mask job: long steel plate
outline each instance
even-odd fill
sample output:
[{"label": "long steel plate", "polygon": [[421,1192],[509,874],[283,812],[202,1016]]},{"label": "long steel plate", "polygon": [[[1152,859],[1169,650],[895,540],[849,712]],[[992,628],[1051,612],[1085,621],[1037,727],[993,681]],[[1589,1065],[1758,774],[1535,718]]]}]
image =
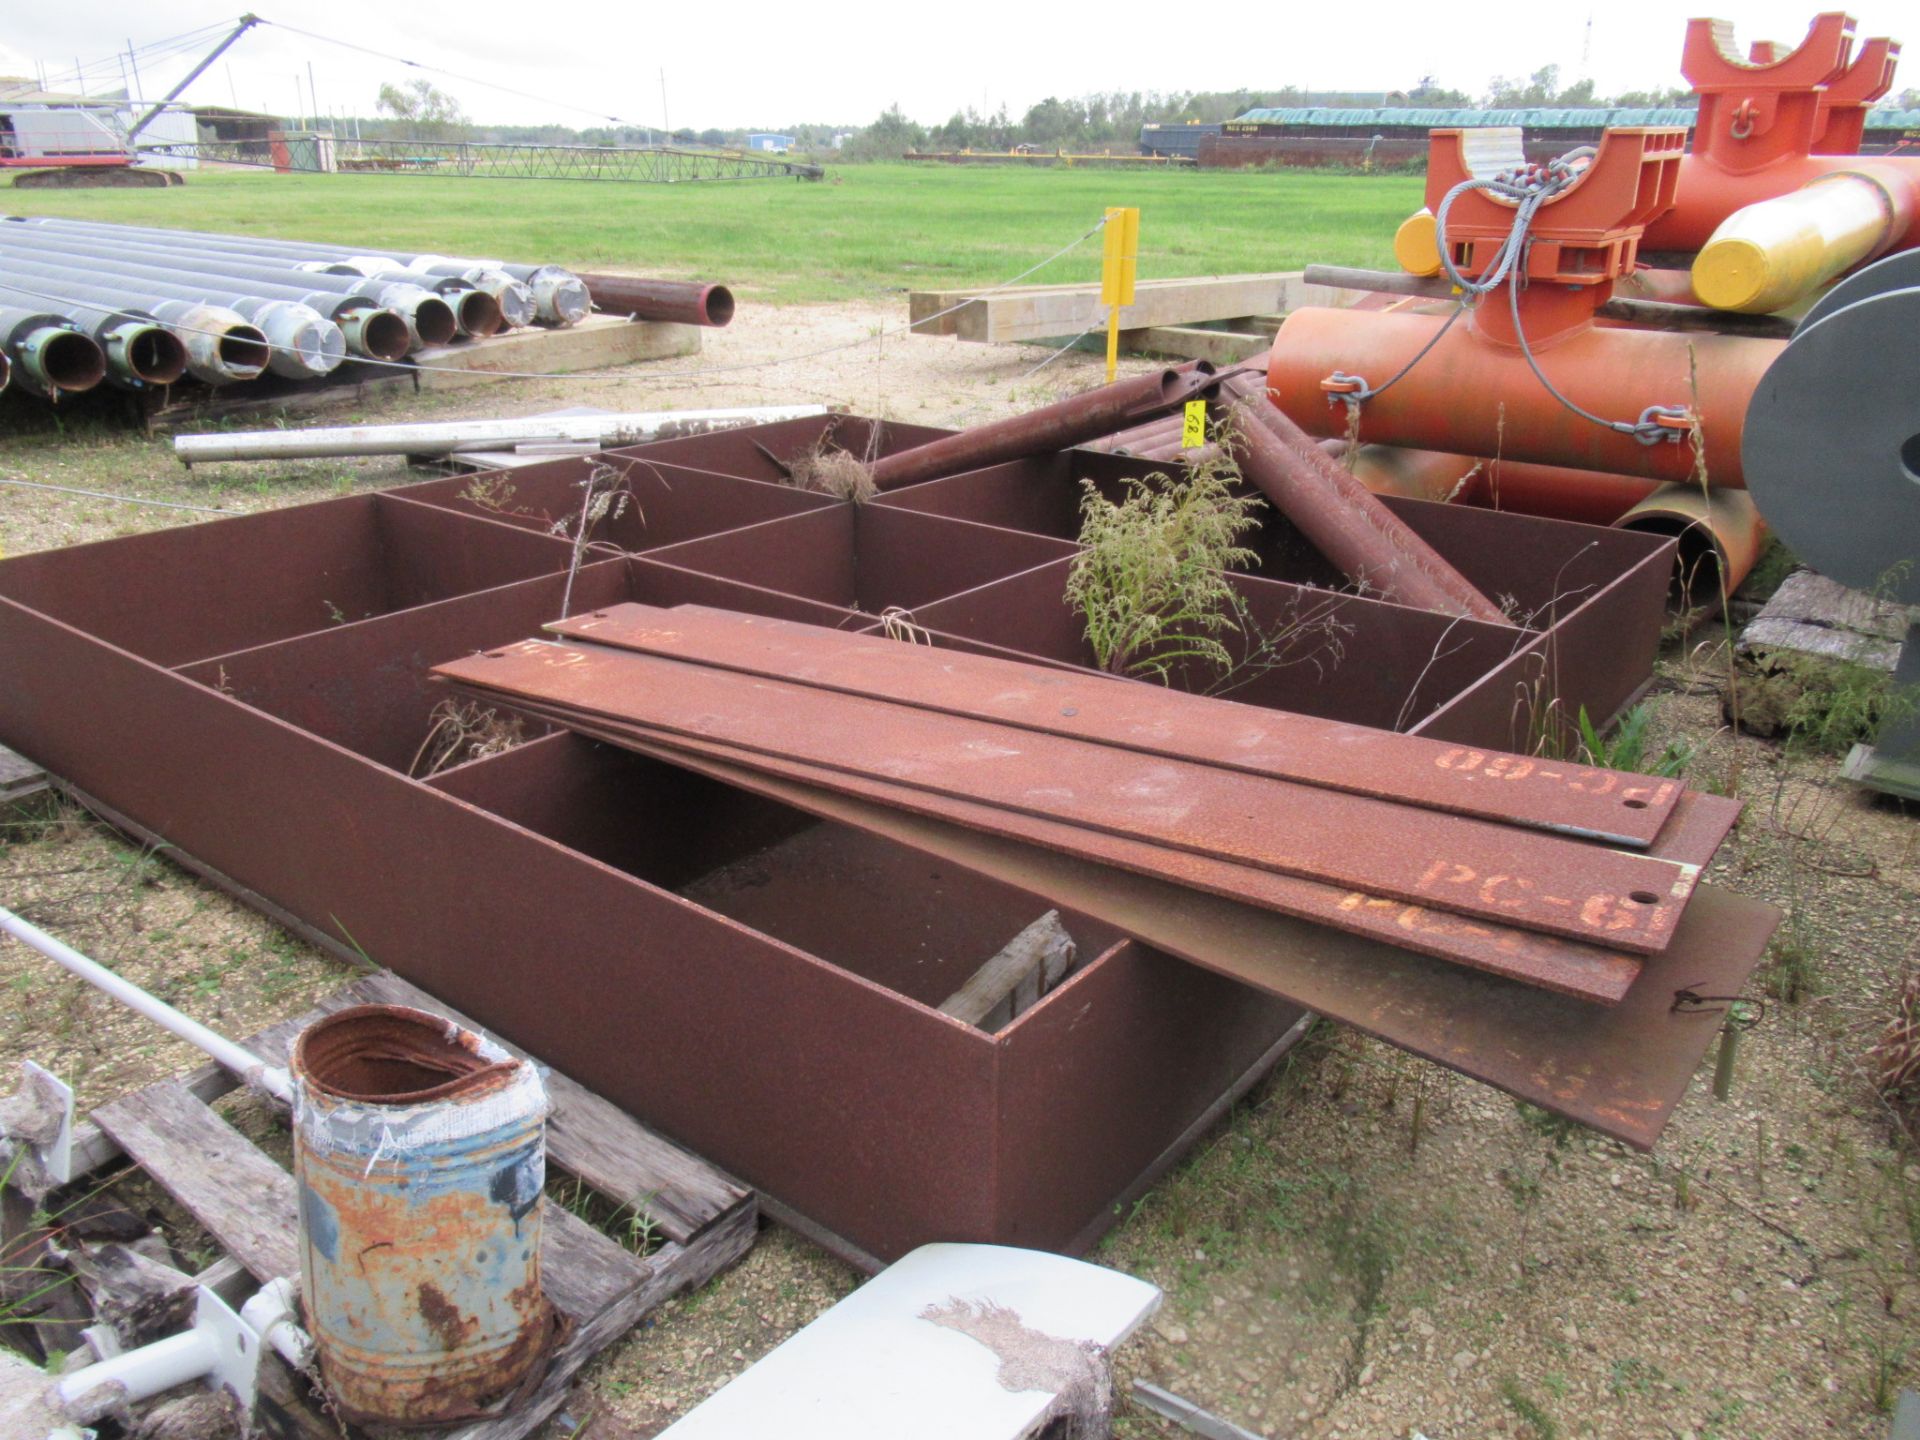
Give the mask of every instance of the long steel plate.
[{"label": "long steel plate", "polygon": [[531,699],[1007,809],[1514,926],[1650,953],[1664,946],[1697,876],[1696,866],[1357,796],[739,675],[604,647],[534,640],[449,663],[435,673],[508,700]]},{"label": "long steel plate", "polygon": [[551,624],[547,630],[581,640],[1063,736],[1497,821],[1646,847],[1657,836],[1685,787],[1675,780],[1488,751],[1174,690],[952,650],[904,646],[892,640],[695,605],[664,608],[628,603]]}]

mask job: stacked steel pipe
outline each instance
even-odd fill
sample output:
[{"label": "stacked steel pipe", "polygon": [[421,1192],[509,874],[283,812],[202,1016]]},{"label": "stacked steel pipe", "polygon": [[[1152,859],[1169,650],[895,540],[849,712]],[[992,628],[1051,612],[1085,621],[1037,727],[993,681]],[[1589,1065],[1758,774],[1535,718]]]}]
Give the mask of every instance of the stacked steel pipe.
[{"label": "stacked steel pipe", "polygon": [[[21,389],[50,400],[106,382],[136,391],[166,386],[186,375],[212,385],[251,380],[267,372],[296,380],[324,377],[350,359],[394,364],[421,350],[531,324],[566,326],[585,318],[591,304],[585,283],[559,267],[42,217],[0,217],[0,350]],[[731,297],[717,286],[707,304],[731,314]]]}]

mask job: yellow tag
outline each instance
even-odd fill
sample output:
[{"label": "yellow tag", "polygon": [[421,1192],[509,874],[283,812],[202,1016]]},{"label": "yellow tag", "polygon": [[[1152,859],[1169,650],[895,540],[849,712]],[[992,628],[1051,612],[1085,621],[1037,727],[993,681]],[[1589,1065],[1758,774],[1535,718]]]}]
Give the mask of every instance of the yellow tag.
[{"label": "yellow tag", "polygon": [[1206,416],[1207,406],[1205,400],[1193,400],[1184,405],[1181,444],[1183,449],[1197,449],[1206,444]]}]

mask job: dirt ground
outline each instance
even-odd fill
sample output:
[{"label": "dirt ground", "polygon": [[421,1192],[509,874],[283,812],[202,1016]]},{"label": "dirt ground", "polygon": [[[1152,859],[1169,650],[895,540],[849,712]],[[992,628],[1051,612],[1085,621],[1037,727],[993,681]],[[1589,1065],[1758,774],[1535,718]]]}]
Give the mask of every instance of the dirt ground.
[{"label": "dirt ground", "polygon": [[[1717,684],[1725,665],[1695,637],[1672,642],[1660,666],[1655,730],[1699,745],[1688,779],[1745,798],[1749,809],[1711,877],[1788,909],[1773,963],[1750,987],[1766,1014],[1740,1041],[1731,1098],[1713,1099],[1711,1055],[1654,1156],[1555,1125],[1502,1095],[1337,1028],[1323,1025],[1116,1228],[1096,1257],[1165,1287],[1164,1310],[1116,1362],[1264,1437],[1378,1437],[1884,1437],[1891,1396],[1919,1370],[1920,1158],[1901,1146],[1863,1071],[1920,935],[1920,833],[1913,816],[1834,781],[1835,762],[1725,732]],[[765,307],[748,304],[696,363],[758,367],[696,382],[662,382],[643,367],[617,382],[518,382],[338,415],[337,420],[524,414],[580,403],[632,408],[819,400],[912,421],[961,425],[1039,403],[1097,376],[1098,361],[1072,353],[1031,376],[1046,351],[870,336],[905,307]],[[231,1034],[303,1009],[347,972],[224,897],[85,821],[44,806],[0,833],[0,895],[113,966]],[[553,1436],[650,1436],[850,1290],[856,1273],[792,1234],[770,1227],[744,1262],[697,1293],[669,1303],[595,1364]],[[253,511],[407,480],[396,463],[208,467],[188,477],[159,442],[91,431],[0,435],[0,475]],[[0,1063],[30,1056],[74,1078],[84,1106],[195,1063],[184,1047],[163,1042],[12,944],[0,946]],[[14,554],[203,517],[0,487],[0,546]],[[1126,1404],[1116,1424],[1127,1438],[1181,1433]],[[771,362],[845,340],[858,348],[789,364]]]}]

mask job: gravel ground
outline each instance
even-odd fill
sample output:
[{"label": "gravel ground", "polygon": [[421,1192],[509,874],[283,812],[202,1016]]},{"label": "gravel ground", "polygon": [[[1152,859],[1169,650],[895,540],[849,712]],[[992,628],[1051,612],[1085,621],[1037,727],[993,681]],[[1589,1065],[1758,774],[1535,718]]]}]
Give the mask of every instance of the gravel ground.
[{"label": "gravel ground", "polygon": [[[1920,833],[1909,814],[1831,782],[1831,759],[1787,759],[1776,745],[1725,734],[1713,654],[1676,641],[1663,665],[1655,729],[1699,745],[1689,778],[1747,799],[1747,818],[1716,864],[1715,880],[1788,907],[1774,991],[1805,990],[1742,1038],[1732,1098],[1712,1099],[1710,1060],[1653,1157],[1547,1122],[1492,1091],[1333,1027],[1323,1027],[1107,1238],[1098,1258],[1165,1286],[1169,1303],[1116,1363],[1270,1437],[1769,1437],[1885,1435],[1884,1401],[1915,1373],[1920,1161],[1900,1147],[1861,1070],[1920,934]],[[237,1035],[304,1008],[347,973],[207,887],[80,819],[46,807],[0,834],[0,886],[31,913],[197,1016]],[[757,366],[706,381],[516,382],[338,417],[389,420],[531,413],[573,403],[632,408],[820,399],[914,421],[962,425],[1034,405],[1098,375],[1096,359],[1072,354],[1029,376],[1046,351],[899,338],[783,366],[773,361],[897,324],[899,307],[758,308],[749,303],[698,363]],[[649,1436],[850,1290],[855,1273],[792,1234],[770,1228],[746,1260],[697,1294],[671,1302],[594,1365],[558,1435]],[[160,444],[76,426],[66,437],[19,427],[0,435],[0,474],[253,511],[407,480],[392,463],[211,467],[188,477]],[[74,1075],[84,1106],[195,1063],[183,1046],[164,1043],[11,944],[0,946],[0,1062],[30,1056]],[[190,515],[0,488],[0,546],[12,554],[194,519]],[[1129,1438],[1180,1433],[1126,1405],[1117,1426]]]}]

